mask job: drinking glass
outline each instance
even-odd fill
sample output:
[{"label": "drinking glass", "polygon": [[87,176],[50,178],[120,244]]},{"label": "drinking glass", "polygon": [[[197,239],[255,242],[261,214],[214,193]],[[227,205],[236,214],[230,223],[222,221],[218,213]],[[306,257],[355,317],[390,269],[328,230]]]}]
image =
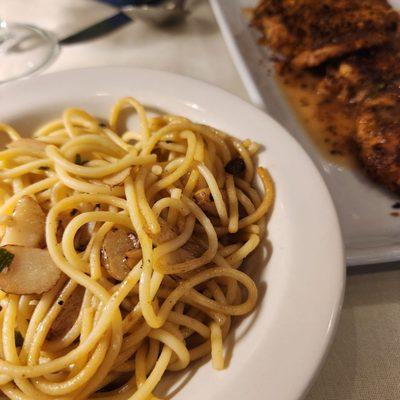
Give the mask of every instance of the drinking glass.
[{"label": "drinking glass", "polygon": [[9,23],[0,17],[0,83],[6,82],[30,75],[39,70],[51,61],[58,51],[58,43],[55,37],[51,34],[35,26],[26,24],[16,23]]}]

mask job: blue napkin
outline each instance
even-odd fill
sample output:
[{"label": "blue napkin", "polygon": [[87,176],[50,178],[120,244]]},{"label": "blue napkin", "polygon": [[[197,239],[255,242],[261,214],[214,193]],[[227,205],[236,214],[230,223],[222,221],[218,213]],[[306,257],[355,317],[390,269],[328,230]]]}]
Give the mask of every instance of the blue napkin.
[{"label": "blue napkin", "polygon": [[121,7],[131,5],[135,5],[139,6],[140,5],[151,4],[153,5],[161,2],[161,0],[97,0],[97,1],[108,4],[115,7]]}]

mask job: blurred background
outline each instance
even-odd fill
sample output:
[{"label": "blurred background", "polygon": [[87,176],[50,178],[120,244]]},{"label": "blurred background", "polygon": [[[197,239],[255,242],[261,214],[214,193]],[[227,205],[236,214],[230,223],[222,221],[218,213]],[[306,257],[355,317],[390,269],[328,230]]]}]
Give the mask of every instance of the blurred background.
[{"label": "blurred background", "polygon": [[[90,40],[60,46],[60,51],[45,69],[45,72],[74,68],[110,65],[126,66],[125,65],[172,71],[208,81],[242,96],[246,95],[223,41],[207,0],[187,0],[186,5],[188,13],[181,21],[165,26],[154,24],[138,19],[124,25],[110,33]],[[119,10],[105,3],[92,0],[59,0],[55,1],[41,0],[30,1],[18,0],[2,0],[0,6],[0,15],[7,21],[33,24],[51,32],[60,40],[91,25],[114,15]],[[236,87],[232,87],[232,82],[236,82]]]}]

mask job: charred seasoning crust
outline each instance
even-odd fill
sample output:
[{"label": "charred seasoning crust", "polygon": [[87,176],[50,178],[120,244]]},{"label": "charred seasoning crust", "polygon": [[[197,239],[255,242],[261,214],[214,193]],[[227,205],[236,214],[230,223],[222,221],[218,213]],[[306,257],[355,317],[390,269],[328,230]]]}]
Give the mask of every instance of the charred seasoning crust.
[{"label": "charred seasoning crust", "polygon": [[393,10],[385,0],[269,0],[265,0],[254,10],[253,26],[259,29],[265,40],[274,51],[283,55],[290,59],[293,65],[302,68],[317,65],[333,57],[352,52],[359,49],[380,45],[389,41],[393,34],[397,31],[399,20],[397,12]]},{"label": "charred seasoning crust", "polygon": [[[349,118],[350,123],[355,125],[350,132],[350,151],[354,153],[369,176],[392,191],[400,193],[400,69],[399,14],[384,0],[263,0],[254,11],[253,23],[262,33],[273,51],[286,57],[277,69],[282,72],[286,69],[304,69],[304,74],[314,74],[316,65],[321,76],[314,89],[322,98],[315,115],[316,119],[327,104],[336,105],[339,113],[344,115],[349,110],[354,117]],[[328,132],[331,138],[330,144],[337,140],[332,132]],[[338,149],[334,146],[330,148],[336,153]]]},{"label": "charred seasoning crust", "polygon": [[400,101],[396,101],[393,105],[376,105],[369,107],[366,105],[360,108],[358,123],[358,128],[356,136],[359,150],[359,159],[369,175],[372,179],[383,184],[392,191],[400,193],[400,121],[397,116],[400,115]]}]

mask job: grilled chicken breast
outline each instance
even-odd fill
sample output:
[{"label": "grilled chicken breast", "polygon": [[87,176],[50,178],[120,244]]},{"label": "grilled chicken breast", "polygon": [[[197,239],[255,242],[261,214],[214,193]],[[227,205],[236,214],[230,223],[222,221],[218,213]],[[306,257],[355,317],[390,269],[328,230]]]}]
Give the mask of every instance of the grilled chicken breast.
[{"label": "grilled chicken breast", "polygon": [[399,17],[397,12],[384,0],[263,0],[254,11],[253,24],[263,33],[263,39],[273,52],[284,57],[284,62],[277,64],[289,71],[301,70],[325,64],[313,72],[323,76],[316,89],[321,96],[321,103],[338,105],[338,110],[355,115],[354,126],[350,139],[354,144],[356,154],[366,171],[371,177],[391,190],[400,193],[400,58]]},{"label": "grilled chicken breast", "polygon": [[358,147],[360,160],[369,175],[375,180],[383,184],[392,191],[400,192],[400,90],[388,90],[381,93],[373,98],[365,100],[360,106],[356,123],[357,127],[355,138]]},{"label": "grilled chicken breast", "polygon": [[326,61],[364,48],[368,48],[389,42],[397,30],[399,19],[397,12],[390,7],[386,0],[264,0],[254,11],[253,23],[260,31],[271,49],[286,58],[293,68],[300,69],[317,66]]},{"label": "grilled chicken breast", "polygon": [[357,155],[368,174],[374,179],[393,191],[400,192],[400,45],[394,42],[382,47],[368,50],[350,56],[345,59],[337,66],[329,66],[326,75],[319,84],[318,91],[324,98],[333,98],[346,106],[355,108],[356,122],[356,133],[353,139],[356,145]]},{"label": "grilled chicken breast", "polygon": [[395,88],[400,87],[400,42],[397,36],[396,40],[384,46],[362,51],[344,58],[338,65],[334,64],[327,67],[326,74],[318,86],[318,93],[323,96],[328,98],[334,96],[340,101],[352,104],[359,104],[368,98],[376,96],[382,91],[395,90]]}]

